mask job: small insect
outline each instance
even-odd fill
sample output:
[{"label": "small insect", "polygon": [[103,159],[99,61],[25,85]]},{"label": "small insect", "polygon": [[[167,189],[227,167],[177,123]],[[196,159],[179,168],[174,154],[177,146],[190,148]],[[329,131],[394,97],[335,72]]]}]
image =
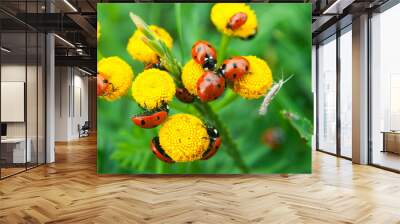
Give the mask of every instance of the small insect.
[{"label": "small insect", "polygon": [[197,92],[200,99],[203,102],[211,101],[216,99],[220,96],[221,96],[224,91],[225,87],[225,79],[220,75],[219,75],[214,72],[210,71],[206,71],[199,79],[197,83]]},{"label": "small insect", "polygon": [[213,127],[209,126],[207,128],[207,132],[209,136],[210,140],[209,146],[208,146],[207,150],[203,153],[202,160],[206,160],[212,157],[218,150],[222,142],[221,138],[217,129]]},{"label": "small insect", "polygon": [[291,75],[290,77],[285,80],[282,79],[280,80],[272,86],[272,87],[268,92],[263,101],[260,107],[259,112],[260,115],[265,115],[267,111],[267,108],[272,100],[276,95],[284,84],[291,79],[294,75]]},{"label": "small insect", "polygon": [[285,137],[284,133],[282,129],[278,127],[273,127],[265,130],[261,137],[261,139],[262,143],[268,146],[272,149],[276,149],[280,147],[283,142],[285,138]]},{"label": "small insect", "polygon": [[161,63],[159,62],[154,63],[146,64],[144,69],[149,69],[154,68],[162,70],[165,70],[165,67],[161,65]]},{"label": "small insect", "polygon": [[153,152],[156,156],[156,157],[165,162],[170,163],[174,163],[175,161],[168,156],[162,148],[159,141],[159,137],[157,136],[153,138],[151,142],[151,148]]},{"label": "small insect", "polygon": [[176,92],[175,95],[181,102],[188,103],[192,103],[194,101],[195,97],[195,96],[189,93],[187,89],[183,87],[181,88],[177,87],[179,88],[176,88]]},{"label": "small insect", "polygon": [[217,56],[216,51],[211,44],[205,41],[198,41],[193,45],[192,50],[192,58],[205,69],[208,70],[214,70],[215,67],[217,62]]},{"label": "small insect", "polygon": [[243,57],[239,56],[237,56],[232,58],[224,60],[219,71],[219,73],[225,77],[225,78],[230,80],[233,81],[239,78],[248,73],[249,69],[249,63],[247,59]]},{"label": "small insect", "polygon": [[243,12],[239,12],[235,14],[229,19],[229,20],[226,26],[226,28],[233,30],[236,30],[246,23],[247,19],[247,14]]},{"label": "small insect", "polygon": [[108,95],[112,88],[111,89],[109,88],[110,86],[112,87],[112,84],[106,79],[105,78],[103,74],[99,73],[97,75],[97,96],[104,96]]},{"label": "small insect", "polygon": [[131,119],[134,124],[142,128],[146,128],[147,129],[156,127],[162,123],[164,122],[168,115],[169,110],[168,105],[166,105],[157,109],[149,111],[145,111],[144,113],[137,115],[133,116]]}]

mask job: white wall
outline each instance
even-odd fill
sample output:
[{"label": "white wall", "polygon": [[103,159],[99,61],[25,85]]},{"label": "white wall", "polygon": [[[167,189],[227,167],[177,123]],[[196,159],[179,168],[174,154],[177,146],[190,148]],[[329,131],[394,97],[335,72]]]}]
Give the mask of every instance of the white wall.
[{"label": "white wall", "polygon": [[56,76],[55,107],[55,141],[67,141],[79,138],[78,125],[83,125],[88,119],[88,78],[84,76],[84,74],[75,68],[69,67],[56,67]]}]

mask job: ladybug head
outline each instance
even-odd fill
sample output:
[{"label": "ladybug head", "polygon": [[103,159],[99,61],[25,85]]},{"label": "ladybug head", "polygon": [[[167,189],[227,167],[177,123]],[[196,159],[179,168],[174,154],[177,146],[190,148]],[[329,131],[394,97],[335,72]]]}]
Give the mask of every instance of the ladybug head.
[{"label": "ladybug head", "polygon": [[170,108],[169,108],[168,104],[164,101],[163,101],[160,106],[156,109],[154,110],[157,111],[166,111],[168,113]]},{"label": "ladybug head", "polygon": [[211,71],[215,69],[217,61],[216,63],[216,58],[215,60],[212,56],[208,56],[207,54],[207,56],[204,60],[203,67],[204,69],[209,70]]},{"label": "ladybug head", "polygon": [[214,139],[219,137],[219,133],[217,129],[211,126],[208,126],[207,128],[207,132],[209,136],[209,137]]}]

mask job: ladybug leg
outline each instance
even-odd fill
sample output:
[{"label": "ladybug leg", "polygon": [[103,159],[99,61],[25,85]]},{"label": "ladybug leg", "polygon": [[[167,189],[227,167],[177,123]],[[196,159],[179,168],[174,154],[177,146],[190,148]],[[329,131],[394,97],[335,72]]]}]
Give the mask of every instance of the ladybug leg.
[{"label": "ladybug leg", "polygon": [[172,163],[176,162],[172,160],[165,152],[162,148],[159,142],[159,137],[157,136],[153,138],[151,142],[151,148],[153,152],[156,156],[156,157],[162,161],[166,162],[167,163]]}]

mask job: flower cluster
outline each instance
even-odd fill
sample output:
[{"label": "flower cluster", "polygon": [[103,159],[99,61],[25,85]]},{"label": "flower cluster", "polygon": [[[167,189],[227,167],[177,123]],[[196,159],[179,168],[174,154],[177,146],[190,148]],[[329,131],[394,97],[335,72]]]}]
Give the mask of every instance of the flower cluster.
[{"label": "flower cluster", "polygon": [[[191,52],[192,59],[187,62],[182,69],[172,54],[173,40],[167,31],[155,25],[148,26],[137,16],[131,13],[130,15],[137,28],[128,41],[126,49],[133,59],[144,63],[145,69],[132,81],[134,75],[129,65],[118,57],[102,58],[98,64],[98,95],[108,100],[114,100],[127,93],[130,86],[132,98],[144,111],[143,113],[133,116],[132,120],[134,124],[142,128],[152,128],[160,126],[158,135],[151,142],[151,148],[155,155],[161,160],[168,163],[179,162],[186,162],[209,159],[217,152],[225,136],[220,136],[218,129],[209,124],[216,124],[212,120],[205,122],[190,114],[180,114],[170,115],[168,104],[173,100],[174,96],[183,103],[194,103],[201,113],[208,113],[201,109],[205,102],[216,100],[223,95],[225,88],[230,88],[241,97],[248,99],[256,99],[266,95],[273,83],[272,74],[267,62],[255,56],[236,56],[223,60],[218,65],[217,52],[212,45],[206,41],[197,41],[193,46]],[[211,20],[219,31],[224,35],[248,39],[257,33],[257,20],[254,11],[247,5],[243,3],[217,3],[211,9]],[[98,30],[97,37],[100,38],[100,25],[98,22]]]},{"label": "flower cluster", "polygon": [[[230,36],[236,36],[244,39],[248,39],[254,37],[257,32],[257,20],[256,15],[250,7],[244,3],[218,3],[213,6],[211,13],[211,20],[218,30],[223,33]],[[236,15],[240,14],[245,16],[246,20],[244,24],[236,29],[232,29],[229,23],[234,21]]]}]

